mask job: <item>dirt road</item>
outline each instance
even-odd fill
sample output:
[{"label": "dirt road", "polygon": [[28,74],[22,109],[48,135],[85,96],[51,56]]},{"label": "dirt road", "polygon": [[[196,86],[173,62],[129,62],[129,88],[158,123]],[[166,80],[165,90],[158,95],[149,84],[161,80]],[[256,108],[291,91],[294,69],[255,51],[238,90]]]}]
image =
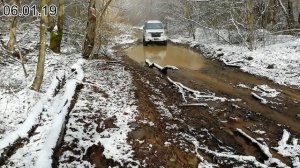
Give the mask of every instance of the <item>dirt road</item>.
[{"label": "dirt road", "polygon": [[[144,126],[132,133],[132,139],[138,139],[145,142],[137,145],[136,150],[137,156],[147,156],[149,161],[147,163],[153,166],[163,165],[166,167],[196,167],[200,158],[184,150],[197,152],[210,163],[223,167],[229,167],[241,165],[248,167],[260,167],[249,160],[244,163],[235,159],[223,157],[211,151],[227,152],[247,156],[254,156],[258,162],[264,163],[268,158],[263,150],[237,129],[242,131],[262,144],[267,144],[273,157],[290,166],[293,160],[282,156],[273,149],[281,138],[284,129],[290,130],[295,137],[299,138],[300,128],[299,118],[300,106],[300,91],[295,89],[275,84],[266,79],[244,73],[236,68],[223,66],[220,62],[205,59],[201,55],[182,46],[169,45],[167,48],[162,46],[154,46],[144,47],[140,45],[126,50],[129,57],[126,62],[131,68],[135,81],[139,106],[140,118],[149,120],[154,123],[154,127]],[[162,74],[155,69],[150,69],[144,65],[145,58],[162,66],[171,65],[178,66],[179,70],[171,71],[167,74]],[[200,98],[188,92],[183,93],[167,79],[168,77],[173,80],[202,93],[202,97],[214,95],[208,98]],[[150,144],[154,145],[156,150],[150,151],[140,150]],[[170,141],[171,147],[163,144]]]}]

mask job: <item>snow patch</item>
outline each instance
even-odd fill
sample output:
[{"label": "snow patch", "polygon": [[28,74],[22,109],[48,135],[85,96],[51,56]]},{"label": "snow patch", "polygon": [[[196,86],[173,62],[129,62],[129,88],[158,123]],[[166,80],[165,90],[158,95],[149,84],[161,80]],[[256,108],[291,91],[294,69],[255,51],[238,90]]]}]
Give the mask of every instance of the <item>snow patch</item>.
[{"label": "snow patch", "polygon": [[291,135],[288,131],[284,129],[283,132],[282,138],[278,143],[278,147],[274,147],[278,152],[280,154],[286,157],[290,157],[292,159],[293,163],[293,167],[298,168],[300,168],[300,160],[299,162],[300,156],[300,148],[299,139],[293,138],[291,140],[289,144],[288,142],[289,140]]},{"label": "snow patch", "polygon": [[43,112],[44,108],[48,101],[50,101],[53,97],[55,90],[57,87],[64,74],[63,73],[59,73],[57,77],[55,76],[52,83],[49,87],[47,91],[35,105],[30,111],[31,111],[25,121],[19,127],[19,128],[14,131],[7,134],[0,141],[0,154],[4,152],[2,151],[7,147],[13,144],[17,139],[22,138],[27,138],[28,134],[28,132],[32,129],[34,125],[38,123],[40,114]]},{"label": "snow patch", "polygon": [[256,86],[251,90],[259,92],[261,96],[266,97],[272,98],[276,97],[281,93],[279,92],[275,89],[273,89],[267,85],[259,85],[257,86]]}]

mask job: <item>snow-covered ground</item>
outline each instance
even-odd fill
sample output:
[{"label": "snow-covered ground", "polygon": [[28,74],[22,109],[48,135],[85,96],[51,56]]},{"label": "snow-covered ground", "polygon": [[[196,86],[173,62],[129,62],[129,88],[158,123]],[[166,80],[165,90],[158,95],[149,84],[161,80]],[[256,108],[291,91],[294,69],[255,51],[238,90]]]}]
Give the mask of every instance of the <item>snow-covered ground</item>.
[{"label": "snow-covered ground", "polygon": [[256,75],[265,77],[273,81],[282,85],[291,85],[300,88],[300,44],[300,39],[292,36],[284,35],[272,36],[272,38],[277,40],[272,40],[272,43],[268,44],[263,47],[259,47],[253,51],[249,51],[246,47],[239,45],[240,46],[225,44],[220,42],[215,38],[207,37],[204,32],[198,30],[196,36],[196,41],[191,38],[180,36],[175,36],[171,38],[171,41],[177,43],[187,44],[191,47],[201,51],[205,57],[218,59],[225,63],[226,65],[240,67],[240,69],[246,72]]},{"label": "snow-covered ground", "polygon": [[[61,72],[53,81],[45,95],[42,95],[40,99],[34,106],[23,124],[14,131],[10,132],[4,136],[4,138],[0,139],[0,154],[16,142],[20,138],[29,139],[21,148],[17,148],[14,154],[6,161],[7,163],[6,167],[51,167],[52,161],[53,150],[56,146],[58,140],[60,136],[63,126],[74,96],[77,84],[82,82],[84,75],[82,68],[84,61],[80,59],[73,67],[77,73],[72,77],[66,80],[65,86],[56,96],[57,87],[65,74]],[[31,135],[27,132],[32,132],[32,128],[34,133],[35,134]],[[67,76],[71,76],[66,71]]]},{"label": "snow-covered ground", "polygon": [[[19,43],[20,48],[23,50],[28,50],[29,54],[24,57],[27,59],[25,66],[27,72],[29,76],[25,77],[21,64],[15,61],[11,61],[5,65],[1,65],[0,71],[1,75],[0,86],[0,116],[2,116],[0,119],[0,138],[4,137],[8,133],[17,130],[18,128],[31,113],[33,107],[40,98],[44,96],[42,93],[45,93],[47,89],[50,85],[54,76],[56,75],[59,70],[70,70],[71,65],[75,63],[81,56],[81,55],[76,52],[76,49],[70,46],[63,46],[61,54],[56,54],[48,50],[46,54],[44,81],[41,89],[41,93],[34,92],[30,88],[34,78],[36,68],[36,64],[38,57],[38,52],[36,49],[37,45],[37,41],[31,39],[38,39],[38,31],[39,31],[37,27],[33,27],[30,31],[19,31],[18,36],[22,37]],[[6,43],[7,39],[7,35],[3,39]]]},{"label": "snow-covered ground", "polygon": [[[120,129],[112,128],[103,131],[101,135],[96,132],[90,141],[96,143],[101,143],[105,148],[104,154],[107,159],[112,159],[122,164],[139,164],[139,162],[131,159],[133,153],[130,146],[127,142],[127,135],[130,130],[129,124],[134,118],[136,112],[136,108],[132,92],[131,75],[116,63],[113,69],[101,69],[98,65],[83,69],[86,63],[89,67],[91,62],[84,63],[81,57],[80,50],[73,47],[64,40],[62,47],[62,53],[56,54],[48,50],[46,52],[46,57],[44,81],[40,93],[35,92],[30,89],[35,73],[38,51],[38,28],[34,26],[28,31],[23,31],[19,30],[17,36],[21,37],[19,43],[21,49],[30,52],[25,56],[27,60],[25,66],[29,76],[25,77],[22,67],[17,61],[9,61],[1,66],[0,71],[2,79],[0,82],[0,154],[1,158],[15,143],[21,143],[24,145],[16,150],[6,161],[4,167],[51,167],[52,162],[53,150],[56,146],[64,126],[65,120],[75,95],[75,91],[77,84],[81,84],[84,77],[93,78],[93,74],[101,78],[100,87],[105,90],[111,98],[103,97],[96,101],[90,101],[98,112],[100,108],[107,114],[101,113],[103,119],[115,116],[118,122],[114,123]],[[114,55],[113,46],[120,44],[128,44],[137,41],[131,35],[131,31],[125,30],[127,26],[117,25],[117,28],[128,33],[114,38],[106,47],[106,53],[111,55],[112,58],[118,58]],[[87,95],[83,95],[82,100],[75,106],[74,110],[83,110]],[[84,130],[78,134],[78,132],[72,133],[72,137],[75,138],[79,136],[86,140]],[[6,43],[8,39],[7,35],[1,39]],[[70,125],[72,126],[74,118],[70,118]],[[104,106],[99,108],[98,106],[101,101]],[[75,127],[80,129],[80,124],[76,123]],[[66,135],[71,134],[72,130],[68,130]],[[62,85],[61,90],[58,90],[58,85]],[[71,69],[77,72],[72,74]],[[66,141],[71,139],[66,136]],[[96,71],[90,68],[100,69]],[[79,143],[86,143],[85,140]],[[87,75],[83,72],[87,70]],[[115,89],[110,88],[115,85]],[[88,167],[93,167],[89,163]],[[116,92],[117,88],[121,91]],[[63,156],[71,156],[67,154]],[[72,165],[71,161],[68,165]],[[97,72],[102,72],[102,75]]]},{"label": "snow-covered ground", "polygon": [[[299,168],[300,166],[300,157],[299,159],[300,154],[300,150],[299,139],[295,138],[294,138],[291,139],[291,135],[287,130],[284,130],[282,138],[278,143],[278,147],[274,147],[278,152],[280,154],[285,157],[290,157],[293,163],[293,165],[295,168]],[[288,142],[290,138],[292,141]]]},{"label": "snow-covered ground", "polygon": [[[127,141],[128,133],[132,130],[130,123],[134,121],[137,113],[137,108],[133,90],[132,78],[127,70],[115,63],[109,64],[109,63],[93,61],[95,62],[90,62],[89,66],[85,68],[87,78],[78,100],[73,110],[71,111],[63,146],[66,149],[63,153],[59,160],[61,167],[82,167],[86,166],[90,167],[94,167],[87,162],[83,161],[85,156],[92,146],[103,146],[103,154],[106,159],[111,159],[117,162],[123,166],[134,167],[140,163],[133,158],[134,151],[133,151],[131,146]],[[98,72],[94,70],[98,68]]]}]

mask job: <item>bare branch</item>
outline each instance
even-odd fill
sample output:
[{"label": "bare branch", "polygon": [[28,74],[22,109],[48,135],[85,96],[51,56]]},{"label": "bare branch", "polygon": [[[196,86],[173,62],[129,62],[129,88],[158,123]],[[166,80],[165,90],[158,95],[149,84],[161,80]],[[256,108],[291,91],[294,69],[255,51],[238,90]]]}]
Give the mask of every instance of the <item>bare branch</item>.
[{"label": "bare branch", "polygon": [[283,4],[281,0],[278,0],[278,1],[286,16],[288,16],[288,12],[284,5]]}]

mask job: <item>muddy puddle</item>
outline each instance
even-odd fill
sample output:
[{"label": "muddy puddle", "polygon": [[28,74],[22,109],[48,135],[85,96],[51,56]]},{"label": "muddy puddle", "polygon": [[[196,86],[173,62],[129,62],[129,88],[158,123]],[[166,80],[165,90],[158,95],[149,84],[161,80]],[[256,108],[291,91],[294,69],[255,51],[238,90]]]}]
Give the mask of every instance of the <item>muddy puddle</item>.
[{"label": "muddy puddle", "polygon": [[[170,44],[167,46],[161,46],[153,45],[144,47],[143,45],[133,46],[126,51],[129,57],[144,66],[145,59],[149,59],[151,61],[163,66],[168,65],[172,65],[180,68],[180,70],[170,74],[168,74],[172,79],[192,88],[200,91],[203,90],[209,90],[219,95],[226,95],[227,98],[240,99],[243,100],[237,104],[242,107],[249,109],[250,111],[257,112],[274,121],[279,124],[282,124],[288,126],[297,132],[300,132],[300,126],[298,117],[300,110],[300,92],[299,90],[276,84],[269,80],[242,72],[238,68],[227,67],[223,65],[218,61],[213,61],[205,58],[201,55],[187,48]],[[263,104],[252,96],[253,88],[259,85],[267,85],[275,89],[280,92],[279,96],[270,100],[267,104]],[[242,84],[248,87],[246,88],[237,87],[241,84]]]},{"label": "muddy puddle", "polygon": [[197,70],[201,69],[205,67],[207,63],[204,57],[193,51],[189,49],[182,47],[169,44],[168,46],[162,46],[156,45],[146,46],[144,47],[143,45],[135,46],[130,48],[126,51],[129,57],[134,60],[141,64],[143,64],[145,61],[147,59],[162,66],[171,65],[181,68],[193,70]]}]

